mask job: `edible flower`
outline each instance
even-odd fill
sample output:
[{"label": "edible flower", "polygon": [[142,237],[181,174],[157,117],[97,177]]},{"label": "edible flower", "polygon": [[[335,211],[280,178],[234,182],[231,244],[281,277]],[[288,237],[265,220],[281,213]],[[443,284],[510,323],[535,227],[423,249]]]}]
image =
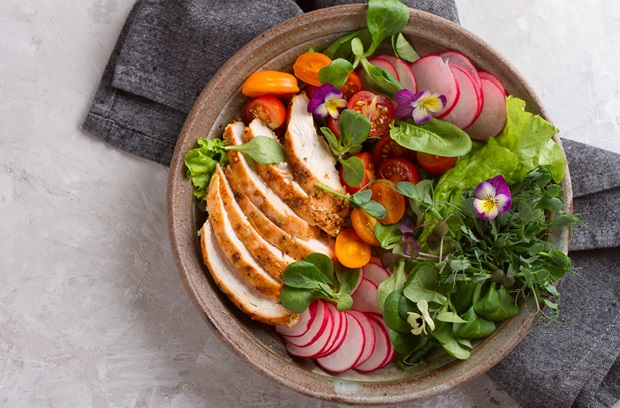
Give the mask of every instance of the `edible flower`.
[{"label": "edible flower", "polygon": [[400,119],[408,119],[412,118],[416,124],[422,124],[430,120],[434,113],[438,112],[446,106],[446,98],[444,94],[432,93],[427,89],[415,94],[406,88],[395,92],[395,99],[399,106],[395,110],[396,116]]},{"label": "edible flower", "polygon": [[507,212],[511,206],[512,202],[511,193],[508,184],[502,175],[501,174],[482,182],[476,187],[475,194],[475,198],[473,203],[475,211],[479,217],[485,220],[492,220],[498,215]]},{"label": "edible flower", "polygon": [[407,322],[412,326],[411,332],[415,335],[419,335],[423,332],[427,335],[426,326],[427,324],[430,329],[430,331],[434,330],[435,326],[434,322],[431,317],[428,310],[428,302],[423,299],[416,303],[417,306],[421,313],[408,312]]},{"label": "edible flower", "polygon": [[343,93],[330,84],[324,84],[315,90],[313,96],[308,105],[308,112],[312,113],[317,117],[324,119],[330,116],[335,119],[339,118],[340,110],[346,108],[347,102],[343,97]]}]

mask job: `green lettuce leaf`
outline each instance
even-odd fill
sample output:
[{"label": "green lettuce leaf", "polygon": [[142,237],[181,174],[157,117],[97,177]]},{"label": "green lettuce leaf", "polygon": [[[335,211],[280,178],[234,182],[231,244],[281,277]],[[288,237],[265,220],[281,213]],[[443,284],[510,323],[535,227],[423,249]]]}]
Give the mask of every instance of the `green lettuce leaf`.
[{"label": "green lettuce leaf", "polygon": [[193,194],[198,200],[198,206],[202,211],[206,211],[206,204],[205,197],[208,186],[217,164],[224,165],[228,164],[228,156],[226,152],[223,148],[226,142],[220,139],[214,139],[208,140],[200,137],[197,141],[198,147],[189,151],[184,158],[184,162],[187,168],[186,177],[191,178],[194,189]]}]

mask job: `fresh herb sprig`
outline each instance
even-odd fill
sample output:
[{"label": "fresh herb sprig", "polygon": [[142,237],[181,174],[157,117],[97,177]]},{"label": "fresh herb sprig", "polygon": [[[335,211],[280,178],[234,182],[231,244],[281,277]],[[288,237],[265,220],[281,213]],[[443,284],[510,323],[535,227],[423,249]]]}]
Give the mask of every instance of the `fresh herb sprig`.
[{"label": "fresh herb sprig", "polygon": [[319,188],[338,197],[349,200],[352,207],[355,208],[360,208],[366,211],[370,215],[375,218],[380,219],[384,218],[387,212],[384,206],[376,201],[372,200],[372,191],[368,189],[362,189],[351,195],[342,194],[327,187],[319,183],[314,184]]},{"label": "fresh herb sprig", "polygon": [[302,261],[297,261],[290,264],[283,272],[282,278],[285,285],[281,291],[280,300],[283,306],[296,313],[301,313],[306,310],[312,301],[316,299],[325,299],[336,303],[338,309],[342,311],[349,310],[354,302],[349,294],[359,279],[360,269],[350,269],[338,264],[334,267],[332,260],[324,254],[316,253],[308,256]]}]

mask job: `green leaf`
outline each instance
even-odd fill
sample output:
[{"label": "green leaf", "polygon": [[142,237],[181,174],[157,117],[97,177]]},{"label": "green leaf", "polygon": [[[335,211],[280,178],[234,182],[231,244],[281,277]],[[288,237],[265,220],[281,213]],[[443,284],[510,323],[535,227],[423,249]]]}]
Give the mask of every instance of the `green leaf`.
[{"label": "green leaf", "polygon": [[353,304],[353,300],[351,296],[347,293],[341,293],[338,298],[336,302],[337,308],[340,311],[346,311],[350,310]]},{"label": "green leaf", "polygon": [[391,74],[384,70],[371,64],[365,57],[360,60],[364,70],[363,76],[370,87],[376,91],[384,94],[393,99],[396,92],[404,88],[404,86],[394,77]]},{"label": "green leaf", "polygon": [[338,139],[328,127],[321,127],[320,129],[328,143],[332,151],[333,155],[337,157],[343,154],[345,151],[340,144],[340,142]]},{"label": "green leaf", "polygon": [[372,38],[372,46],[368,53],[369,55],[373,53],[383,40],[401,31],[405,26],[409,18],[409,8],[398,0],[369,0],[366,15],[367,26]]},{"label": "green leaf", "polygon": [[256,162],[262,164],[275,164],[280,163],[286,160],[285,151],[278,141],[271,137],[265,136],[255,136],[254,138],[244,144],[232,146],[226,146],[224,150],[234,150],[239,151],[248,156]]},{"label": "green leaf", "polygon": [[228,156],[224,149],[226,143],[221,139],[211,139],[199,138],[197,141],[198,147],[187,152],[184,158],[184,163],[187,169],[186,176],[191,179],[194,188],[193,194],[199,201],[198,205],[201,210],[206,211],[206,203],[204,199],[209,183],[218,163],[222,165],[228,164]]},{"label": "green leaf", "polygon": [[454,337],[452,330],[452,326],[448,323],[442,322],[436,323],[436,328],[431,333],[439,342],[441,345],[449,354],[458,359],[464,360],[469,358],[470,354],[469,350],[463,347]]},{"label": "green leaf", "polygon": [[364,50],[364,46],[362,42],[359,38],[353,38],[351,42],[351,50],[353,54],[354,55],[359,58],[363,56]]},{"label": "green leaf", "polygon": [[346,294],[352,291],[355,287],[360,278],[360,269],[358,268],[350,269],[352,268],[347,268],[341,265],[336,268],[336,275],[339,285],[339,292],[342,294]]},{"label": "green leaf", "polygon": [[384,303],[383,310],[383,317],[386,324],[390,329],[404,333],[410,332],[412,328],[405,318],[401,317],[399,310],[400,301],[402,296],[402,290],[395,290],[387,296]]},{"label": "green leaf", "polygon": [[495,323],[485,319],[475,313],[473,306],[468,309],[468,311],[462,316],[467,322],[460,326],[457,333],[461,337],[472,339],[483,338],[488,336],[495,331]]},{"label": "green leaf", "polygon": [[312,264],[322,273],[325,278],[320,281],[335,285],[334,274],[334,270],[333,261],[327,256],[321,253],[314,253],[309,255],[303,260]]},{"label": "green leaf", "polygon": [[463,131],[450,123],[433,118],[429,121],[420,125],[402,121],[394,121],[390,126],[390,135],[392,139],[402,146],[408,149],[441,156],[447,156],[452,157],[466,155],[471,149],[472,145],[470,137]]},{"label": "green leaf", "polygon": [[351,201],[356,204],[358,205],[362,205],[370,201],[372,196],[372,191],[370,190],[361,190],[351,196],[350,197]]},{"label": "green leaf", "polygon": [[410,331],[405,333],[389,329],[389,334],[390,340],[395,349],[397,353],[402,354],[406,354],[411,353],[422,348],[427,342],[428,338],[424,336],[419,336],[413,335]]},{"label": "green leaf", "polygon": [[331,84],[337,88],[341,88],[345,83],[349,75],[354,69],[352,64],[347,60],[340,58],[332,61],[329,66],[321,68],[318,73],[319,80],[323,84]]},{"label": "green leaf", "polygon": [[387,212],[384,206],[381,204],[373,200],[370,200],[361,206],[368,214],[375,218],[380,219],[384,218]]},{"label": "green leaf", "polygon": [[513,298],[505,287],[501,286],[499,290],[496,289],[496,285],[494,282],[490,287],[485,296],[474,305],[474,311],[486,319],[493,321],[500,321],[510,317],[516,316],[519,312],[519,308]]},{"label": "green leaf", "polygon": [[401,238],[402,234],[398,228],[398,223],[386,225],[380,223],[376,223],[374,229],[374,233],[382,248],[388,249],[392,247],[392,245],[398,242],[402,242]]},{"label": "green leaf", "polygon": [[323,297],[320,293],[304,289],[287,286],[283,286],[280,296],[280,302],[285,308],[295,313],[302,313],[306,310],[313,300],[318,299]]},{"label": "green leaf", "polygon": [[377,294],[377,298],[379,306],[384,311],[384,305],[387,298],[392,292],[397,291],[401,291],[403,288],[407,278],[406,277],[404,269],[404,262],[400,261],[394,265],[394,273],[380,284],[378,288]]},{"label": "green leaf", "polygon": [[362,114],[356,111],[350,109],[346,109],[341,112],[339,119],[339,126],[341,133],[340,139],[344,148],[348,150],[352,147],[360,145],[368,138],[370,131],[370,120]]},{"label": "green leaf", "polygon": [[304,261],[297,261],[288,265],[284,271],[283,270],[282,278],[285,285],[301,289],[318,289],[321,283],[325,284],[329,282],[325,274],[318,269],[317,266],[310,262]]},{"label": "green leaf", "polygon": [[370,46],[372,41],[368,29],[365,28],[349,34],[338,39],[328,46],[322,53],[334,60],[340,58],[348,59],[352,56],[351,41],[353,38],[357,38],[362,44],[362,49],[366,46]]},{"label": "green leaf", "polygon": [[392,36],[392,46],[396,57],[410,63],[415,61],[421,57],[419,55],[407,40],[401,33],[397,33]]},{"label": "green leaf", "polygon": [[404,288],[403,293],[408,299],[416,303],[421,300],[425,300],[430,303],[433,302],[443,306],[447,301],[447,297],[438,292],[438,286],[439,275],[437,270],[433,267],[429,265],[422,265],[415,273],[409,284]]},{"label": "green leaf", "polygon": [[539,208],[540,208],[553,212],[559,212],[562,208],[563,204],[561,200],[559,198],[555,197],[544,197],[540,200],[539,204]]},{"label": "green leaf", "polygon": [[405,182],[401,181],[401,182],[396,183],[396,190],[406,197],[414,199],[418,201],[421,199],[420,194],[416,185],[410,182]]},{"label": "green leaf", "polygon": [[445,311],[446,312],[442,312],[438,313],[435,319],[439,321],[451,323],[466,323],[467,321],[463,319],[457,314],[453,312],[449,312]]},{"label": "green leaf", "polygon": [[345,183],[351,186],[357,186],[361,184],[364,179],[365,169],[362,160],[358,157],[352,156],[346,159],[341,159],[340,162],[343,167],[343,176]]}]

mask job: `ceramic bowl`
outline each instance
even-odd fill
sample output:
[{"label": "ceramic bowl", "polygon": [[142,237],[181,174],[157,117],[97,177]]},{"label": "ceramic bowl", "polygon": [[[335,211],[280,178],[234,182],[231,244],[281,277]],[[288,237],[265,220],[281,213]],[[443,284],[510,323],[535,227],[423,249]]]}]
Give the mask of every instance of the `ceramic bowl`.
[{"label": "ceramic bowl", "polygon": [[[171,241],[177,263],[190,295],[200,310],[226,343],[250,365],[275,381],[293,390],[316,398],[350,404],[398,404],[442,393],[485,372],[497,363],[519,343],[530,330],[536,319],[525,310],[528,302],[523,302],[520,314],[502,324],[495,333],[477,345],[467,361],[456,361],[441,350],[429,357],[426,365],[405,372],[399,371],[392,365],[371,374],[363,374],[352,371],[336,375],[327,373],[311,360],[293,359],[286,353],[284,344],[271,327],[250,320],[219,292],[202,261],[197,233],[206,217],[196,208],[190,180],[186,178],[183,158],[186,152],[194,148],[198,137],[220,137],[225,127],[231,120],[239,118],[248,99],[240,94],[242,83],[253,72],[265,69],[290,70],[297,56],[311,46],[325,46],[340,37],[365,26],[365,5],[348,5],[319,10],[291,19],[255,38],[226,63],[201,93],[188,117],[178,141],[170,170],[168,198]],[[526,100],[528,111],[547,117],[541,104],[525,81],[505,59],[479,38],[457,25],[428,13],[410,10],[410,20],[403,32],[421,55],[449,50],[457,50],[468,56],[479,69],[492,72],[503,81],[508,93]],[[567,251],[569,236],[567,230],[556,231],[552,238],[555,247]],[[565,210],[571,210],[572,198],[569,176],[563,181]]]}]

